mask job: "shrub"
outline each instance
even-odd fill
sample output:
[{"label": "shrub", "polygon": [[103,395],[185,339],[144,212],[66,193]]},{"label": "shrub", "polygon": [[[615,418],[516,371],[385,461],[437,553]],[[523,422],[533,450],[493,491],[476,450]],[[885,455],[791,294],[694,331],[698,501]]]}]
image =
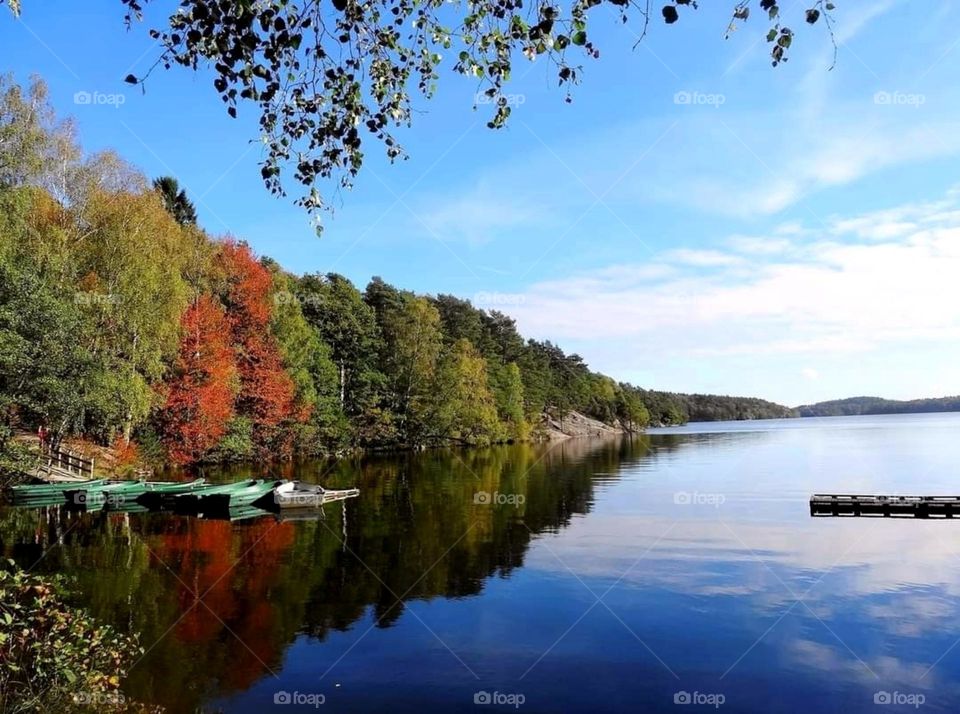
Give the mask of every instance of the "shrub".
[{"label": "shrub", "polygon": [[98,623],[85,612],[68,604],[66,582],[62,576],[37,576],[18,569],[12,560],[9,566],[0,570],[0,711],[9,712],[55,711],[62,712],[96,709],[102,711],[125,711],[131,708],[118,689],[129,665],[142,653],[136,638],[119,633],[109,626]]}]

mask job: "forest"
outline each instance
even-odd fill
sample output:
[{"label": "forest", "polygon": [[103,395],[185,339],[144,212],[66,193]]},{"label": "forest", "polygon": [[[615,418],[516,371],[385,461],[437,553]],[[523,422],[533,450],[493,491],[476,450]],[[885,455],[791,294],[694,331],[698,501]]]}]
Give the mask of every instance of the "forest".
[{"label": "forest", "polygon": [[869,415],[915,413],[945,412],[960,411],[960,396],[909,400],[893,400],[876,397],[863,396],[829,401],[796,407],[799,415],[803,417]]},{"label": "forest", "polygon": [[213,237],[198,226],[195,208],[172,176],[151,180],[112,152],[83,153],[71,121],[57,118],[41,79],[23,88],[8,77],[0,80],[0,452],[10,461],[16,456],[15,435],[45,427],[54,443],[72,437],[112,446],[122,461],[177,464],[329,454],[352,449],[495,443],[536,438],[544,414],[562,415],[574,410],[629,431],[690,420],[782,416],[783,407],[755,400],[650,392],[591,371],[582,358],[546,341],[523,339],[509,315],[479,309],[454,295],[418,295],[374,277],[362,290],[338,273],[294,275],[235,237]]}]

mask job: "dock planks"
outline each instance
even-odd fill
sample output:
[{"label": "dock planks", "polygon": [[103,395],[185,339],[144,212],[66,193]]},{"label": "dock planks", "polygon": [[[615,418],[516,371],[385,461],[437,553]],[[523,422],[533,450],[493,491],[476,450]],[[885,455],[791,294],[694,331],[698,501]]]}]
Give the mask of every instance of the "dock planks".
[{"label": "dock planks", "polygon": [[815,494],[810,497],[810,516],[858,517],[862,516],[916,518],[960,518],[960,496],[871,495],[837,494]]}]

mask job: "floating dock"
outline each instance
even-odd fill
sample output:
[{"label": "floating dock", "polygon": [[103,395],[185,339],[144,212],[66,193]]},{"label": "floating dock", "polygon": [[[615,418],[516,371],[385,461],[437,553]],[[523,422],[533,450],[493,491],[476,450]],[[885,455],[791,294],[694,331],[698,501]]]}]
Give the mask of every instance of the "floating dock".
[{"label": "floating dock", "polygon": [[819,494],[810,497],[810,515],[817,517],[835,516],[848,517],[871,516],[879,517],[926,518],[960,518],[960,496],[942,496]]}]

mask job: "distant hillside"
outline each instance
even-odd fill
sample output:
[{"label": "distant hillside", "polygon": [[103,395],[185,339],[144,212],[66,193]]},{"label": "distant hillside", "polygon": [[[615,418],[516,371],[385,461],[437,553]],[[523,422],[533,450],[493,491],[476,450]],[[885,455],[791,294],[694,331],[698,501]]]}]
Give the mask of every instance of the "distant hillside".
[{"label": "distant hillside", "polygon": [[640,390],[641,398],[650,413],[652,424],[681,424],[690,421],[717,421],[786,418],[799,416],[796,411],[788,407],[758,398],[663,392],[651,390]]},{"label": "distant hillside", "polygon": [[960,396],[900,401],[874,397],[863,396],[822,402],[816,404],[799,406],[795,409],[802,417],[893,414],[960,411]]}]

